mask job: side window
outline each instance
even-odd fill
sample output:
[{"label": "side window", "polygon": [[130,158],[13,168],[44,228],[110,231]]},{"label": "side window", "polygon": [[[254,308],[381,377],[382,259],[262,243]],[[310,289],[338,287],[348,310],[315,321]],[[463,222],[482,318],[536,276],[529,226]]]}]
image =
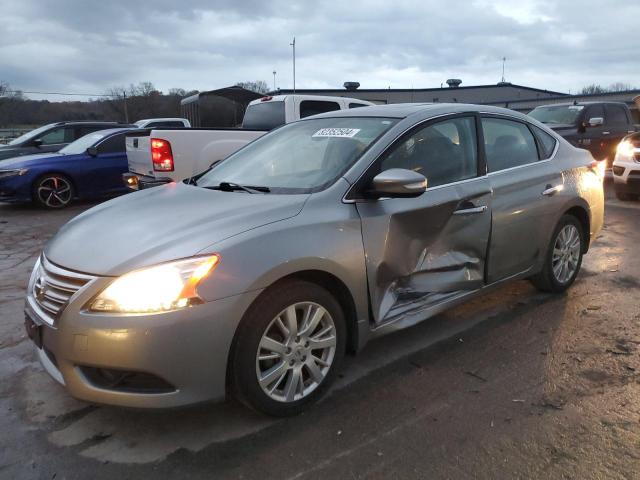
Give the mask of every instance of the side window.
[{"label": "side window", "polygon": [[605,123],[608,121],[605,117],[605,111],[603,105],[593,105],[588,108],[585,115],[584,122],[588,122],[591,118],[595,118],[599,117],[604,119]]},{"label": "side window", "polygon": [[546,159],[552,156],[555,147],[557,142],[554,137],[543,130],[535,126],[532,126],[534,132],[538,140],[541,147],[541,152],[540,159]]},{"label": "side window", "polygon": [[356,108],[370,106],[366,104],[357,103],[353,102],[351,103],[349,103],[348,108],[351,109]]},{"label": "side window", "polygon": [[488,171],[493,172],[537,162],[539,158],[535,140],[529,128],[523,123],[509,120],[493,118],[483,118],[482,122]]},{"label": "side window", "polygon": [[38,138],[42,141],[42,145],[51,145],[69,143],[73,140],[73,129],[69,127],[60,127],[50,131]]},{"label": "side window", "polygon": [[305,100],[300,103],[300,118],[304,118],[310,116],[331,111],[340,110],[340,106],[337,102],[325,101]]},{"label": "side window", "polygon": [[123,153],[126,151],[125,138],[125,134],[120,134],[118,135],[112,136],[105,140],[100,143],[97,147],[100,154],[113,153]]},{"label": "side window", "polygon": [[627,125],[628,121],[625,109],[623,107],[615,105],[606,105],[607,117],[607,124],[614,126]]},{"label": "side window", "polygon": [[411,133],[392,148],[390,152],[384,157],[380,165],[380,172],[392,168],[400,168],[413,170],[424,175],[427,179],[428,187],[433,187],[475,177],[478,173],[477,144],[475,121],[474,117],[461,117],[442,121],[425,127]]}]

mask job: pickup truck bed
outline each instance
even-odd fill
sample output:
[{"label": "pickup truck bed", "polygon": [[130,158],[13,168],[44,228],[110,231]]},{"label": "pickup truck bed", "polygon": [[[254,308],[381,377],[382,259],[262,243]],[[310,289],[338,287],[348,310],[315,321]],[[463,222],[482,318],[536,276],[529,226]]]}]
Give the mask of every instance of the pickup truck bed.
[{"label": "pickup truck bed", "polygon": [[[128,181],[129,185],[135,188],[143,188],[173,181],[180,181],[203,172],[216,162],[225,158],[247,144],[268,132],[262,130],[191,128],[189,129],[149,129],[138,132],[131,132],[126,138],[126,148],[130,174],[126,178],[136,177],[135,185]],[[171,149],[173,170],[163,171],[155,169],[151,153],[151,139],[163,140],[169,144]]]}]

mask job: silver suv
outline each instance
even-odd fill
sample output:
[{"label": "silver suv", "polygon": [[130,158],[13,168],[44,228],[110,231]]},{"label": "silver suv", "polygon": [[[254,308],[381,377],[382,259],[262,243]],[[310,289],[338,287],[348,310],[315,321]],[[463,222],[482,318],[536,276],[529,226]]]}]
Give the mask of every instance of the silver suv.
[{"label": "silver suv", "polygon": [[403,104],[331,112],[284,126],[251,143],[196,180],[143,191],[101,204],[68,222],[46,247],[32,274],[26,301],[27,328],[44,367],[77,398],[93,402],[136,407],[170,407],[223,398],[230,391],[252,407],[272,415],[292,415],[319,397],[335,376],[345,352],[357,353],[372,337],[416,324],[451,306],[510,280],[529,278],[541,290],[560,293],[570,286],[578,274],[583,256],[603,223],[603,186],[592,158],[536,121],[507,109],[457,104]]}]

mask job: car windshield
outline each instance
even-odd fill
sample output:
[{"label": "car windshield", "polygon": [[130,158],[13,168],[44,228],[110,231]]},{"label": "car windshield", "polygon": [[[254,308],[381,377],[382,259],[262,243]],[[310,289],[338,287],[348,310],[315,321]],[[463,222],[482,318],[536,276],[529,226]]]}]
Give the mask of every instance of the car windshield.
[{"label": "car windshield", "polygon": [[550,106],[538,107],[529,113],[528,115],[544,124],[568,124],[572,125],[576,123],[579,114],[584,108],[584,106],[578,105],[565,105],[563,106]]},{"label": "car windshield", "polygon": [[240,186],[257,187],[276,193],[310,193],[324,189],[347,171],[370,145],[393,125],[398,120],[385,118],[342,117],[344,118],[324,118],[302,121],[287,125],[258,139],[217,165],[210,171],[197,180],[197,185],[204,187],[218,187],[221,183],[236,184]]},{"label": "car windshield", "polygon": [[67,155],[81,154],[85,152],[88,148],[95,145],[99,141],[103,139],[107,135],[102,132],[95,132],[86,135],[71,143],[65,147],[58,152]]},{"label": "car windshield", "polygon": [[17,145],[27,140],[34,138],[51,128],[55,124],[49,124],[30,131],[14,139],[7,144],[9,145]]}]

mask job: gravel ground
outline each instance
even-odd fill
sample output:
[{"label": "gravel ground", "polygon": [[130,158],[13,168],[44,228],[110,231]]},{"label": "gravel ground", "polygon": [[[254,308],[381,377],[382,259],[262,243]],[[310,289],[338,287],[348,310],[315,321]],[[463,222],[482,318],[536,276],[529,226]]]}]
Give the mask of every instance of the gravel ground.
[{"label": "gravel ground", "polygon": [[608,199],[605,229],[585,259],[577,284],[564,296],[537,293],[528,282],[515,282],[411,329],[374,341],[361,355],[346,362],[341,380],[324,401],[297,418],[275,420],[250,412],[231,401],[221,405],[208,405],[168,412],[144,412],[89,405],[73,400],[42,371],[22,330],[24,285],[40,248],[62,223],[90,206],[82,205],[60,212],[45,212],[29,207],[0,206],[0,478],[161,478],[430,478],[640,478],[640,254],[640,205]]}]

